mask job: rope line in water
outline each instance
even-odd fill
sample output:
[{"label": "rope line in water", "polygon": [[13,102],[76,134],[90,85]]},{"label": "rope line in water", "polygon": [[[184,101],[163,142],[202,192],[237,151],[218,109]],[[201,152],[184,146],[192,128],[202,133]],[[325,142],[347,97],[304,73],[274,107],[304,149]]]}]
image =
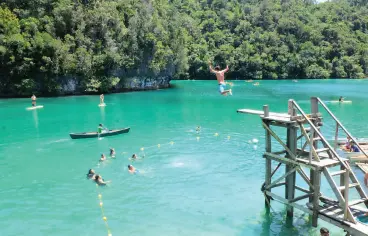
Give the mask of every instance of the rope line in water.
[{"label": "rope line in water", "polygon": [[112,234],[107,221],[107,217],[105,215],[103,206],[102,195],[98,190],[99,187],[97,183],[96,185],[96,190],[98,194],[99,204],[101,210],[102,218],[105,224],[107,230],[107,234],[108,236],[112,236]]}]

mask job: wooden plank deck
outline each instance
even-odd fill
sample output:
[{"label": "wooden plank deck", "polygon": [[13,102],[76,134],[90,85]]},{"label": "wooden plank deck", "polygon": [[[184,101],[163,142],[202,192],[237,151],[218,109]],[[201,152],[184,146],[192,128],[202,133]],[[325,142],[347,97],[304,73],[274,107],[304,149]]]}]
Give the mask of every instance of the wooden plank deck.
[{"label": "wooden plank deck", "polygon": [[364,173],[364,174],[368,173],[368,164],[364,163],[356,163],[356,164]]},{"label": "wooden plank deck", "polygon": [[351,162],[363,162],[368,163],[368,158],[364,155],[361,155],[357,156],[353,156],[349,158]]}]

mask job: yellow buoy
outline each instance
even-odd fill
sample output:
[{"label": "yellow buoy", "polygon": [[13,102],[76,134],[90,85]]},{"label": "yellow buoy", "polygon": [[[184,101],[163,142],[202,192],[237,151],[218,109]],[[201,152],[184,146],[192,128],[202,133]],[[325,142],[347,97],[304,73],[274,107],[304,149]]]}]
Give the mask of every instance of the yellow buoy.
[{"label": "yellow buoy", "polygon": [[101,199],[102,197],[101,193],[100,195],[99,193],[98,198]]},{"label": "yellow buoy", "polygon": [[170,144],[173,145],[174,143],[175,142],[171,141]]},{"label": "yellow buoy", "polygon": [[103,220],[106,221],[107,221],[107,219],[104,215]]},{"label": "yellow buoy", "polygon": [[99,204],[101,208],[103,206],[103,202],[101,202]]},{"label": "yellow buoy", "polygon": [[201,137],[196,137],[197,140],[201,139],[199,138]]},{"label": "yellow buoy", "polygon": [[216,133],[215,134],[214,136],[218,136],[220,134]]},{"label": "yellow buoy", "polygon": [[160,148],[160,144],[156,145],[159,147],[157,148]]},{"label": "yellow buoy", "polygon": [[143,151],[145,149],[143,147],[139,150]]},{"label": "yellow buoy", "polygon": [[228,139],[230,139],[230,136],[228,136]]}]

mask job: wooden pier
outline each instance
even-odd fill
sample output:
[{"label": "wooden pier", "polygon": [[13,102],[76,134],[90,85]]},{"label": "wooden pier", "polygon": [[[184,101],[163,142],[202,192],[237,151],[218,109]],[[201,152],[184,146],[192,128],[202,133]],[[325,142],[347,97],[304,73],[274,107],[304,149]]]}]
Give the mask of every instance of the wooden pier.
[{"label": "wooden pier", "polygon": [[[353,137],[341,123],[320,99],[316,97],[311,97],[311,112],[307,115],[294,100],[288,100],[288,113],[280,113],[270,112],[267,105],[263,106],[263,110],[238,109],[237,113],[246,113],[260,116],[262,125],[265,130],[265,151],[263,155],[265,159],[265,181],[262,187],[267,208],[272,200],[276,200],[287,205],[287,216],[292,217],[295,208],[310,214],[312,225],[316,227],[319,218],[329,222],[345,230],[348,235],[368,235],[368,225],[359,222],[356,217],[368,212],[368,198],[351,168],[348,159],[340,157],[323,135],[321,129],[323,125],[322,116],[319,112],[320,107],[324,108],[336,123],[336,133],[335,142],[338,138],[338,132],[341,127],[347,136]],[[321,190],[321,180],[324,176],[328,184],[323,189],[331,188],[334,198],[324,196]],[[286,140],[282,140],[273,127],[276,126],[286,129]],[[283,150],[273,150],[271,141],[277,141],[281,146]],[[357,141],[353,138],[353,142],[357,144],[364,155],[368,158],[367,154],[360,147]],[[285,166],[284,173],[278,173],[281,165]],[[283,187],[283,196],[278,194]],[[274,162],[277,166],[272,169]],[[298,148],[298,141],[302,142]],[[296,178],[298,174],[301,178]]]}]

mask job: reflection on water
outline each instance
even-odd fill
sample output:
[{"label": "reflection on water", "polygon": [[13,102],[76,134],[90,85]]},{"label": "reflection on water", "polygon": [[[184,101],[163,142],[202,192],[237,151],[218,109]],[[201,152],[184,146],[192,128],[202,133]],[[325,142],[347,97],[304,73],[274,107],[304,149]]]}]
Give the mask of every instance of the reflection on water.
[{"label": "reflection on water", "polygon": [[34,124],[36,129],[37,129],[37,133],[38,131],[38,116],[37,109],[36,109],[32,111],[33,115]]},{"label": "reflection on water", "polygon": [[102,123],[105,123],[105,106],[101,106],[100,108],[101,120]]}]

